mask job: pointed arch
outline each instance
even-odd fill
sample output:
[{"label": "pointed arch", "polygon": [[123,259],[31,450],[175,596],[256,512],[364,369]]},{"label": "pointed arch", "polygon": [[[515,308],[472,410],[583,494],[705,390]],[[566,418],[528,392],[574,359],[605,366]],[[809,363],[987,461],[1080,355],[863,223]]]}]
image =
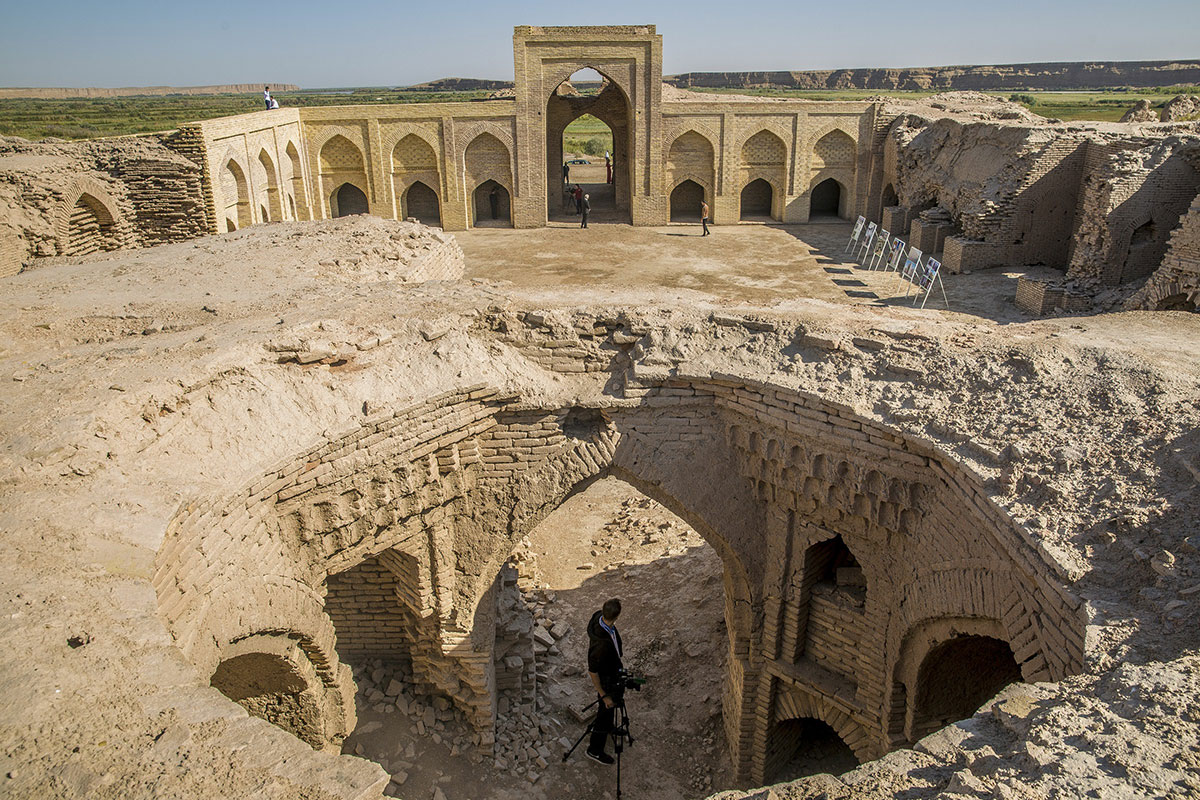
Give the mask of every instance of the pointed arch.
[{"label": "pointed arch", "polygon": [[264,180],[258,182],[260,208],[267,213],[261,214],[263,222],[283,220],[283,207],[280,200],[279,181],[274,161],[266,149],[262,147],[258,156],[258,161]]},{"label": "pointed arch", "polygon": [[98,198],[84,191],[72,206],[68,222],[66,240],[62,252],[66,255],[83,255],[99,251],[116,249],[115,232],[115,216]]},{"label": "pointed arch", "polygon": [[[693,128],[683,132],[672,141],[668,150],[666,163],[667,179],[673,198],[676,190],[685,182],[691,182],[702,188],[704,196],[712,197],[716,188],[716,150],[713,142],[706,136]],[[672,216],[676,214],[674,198],[672,204]]]},{"label": "pointed arch", "polygon": [[506,186],[490,178],[480,183],[474,190],[471,211],[471,227],[512,227],[511,196]]},{"label": "pointed arch", "polygon": [[836,168],[853,169],[856,158],[857,145],[854,139],[841,129],[834,129],[817,140],[813,146],[810,165],[815,172],[827,168]]},{"label": "pointed arch", "polygon": [[[365,167],[365,159],[362,149],[343,134],[337,133],[326,140],[319,150],[318,161],[320,182],[325,194],[326,216],[331,217],[370,212],[370,189]],[[357,193],[346,190],[346,207],[334,204],[348,184],[357,189]],[[367,208],[359,210],[364,202]]]},{"label": "pointed arch", "polygon": [[752,179],[743,187],[740,197],[740,218],[743,220],[769,218],[774,218],[776,187],[769,181],[762,177]]},{"label": "pointed arch", "polygon": [[[871,744],[871,738],[861,720],[856,719],[829,700],[792,687],[780,687],[774,705],[771,730],[768,734],[767,752],[776,754],[777,758],[784,754],[778,745],[772,746],[772,740],[781,734],[780,725],[792,720],[813,719],[828,725],[851,750],[860,763],[877,756]],[[765,772],[768,776],[782,765],[767,763]]]},{"label": "pointed arch", "polygon": [[396,201],[395,206],[398,218],[415,217],[428,224],[440,226],[441,220],[438,190],[441,186],[441,180],[438,156],[433,146],[424,138],[414,133],[405,134],[391,150],[392,174],[392,188]]},{"label": "pointed arch", "polygon": [[674,222],[697,222],[700,218],[700,205],[706,198],[705,188],[696,181],[689,179],[684,179],[673,188],[670,195],[670,219]]},{"label": "pointed arch", "polygon": [[810,192],[810,217],[831,216],[846,218],[847,214],[847,203],[849,192],[843,182],[834,177],[823,178],[819,174]]},{"label": "pointed arch", "polygon": [[310,218],[307,190],[303,174],[303,163],[298,149],[295,142],[289,141],[286,146],[285,151],[290,167],[290,176],[286,179],[290,186],[289,199],[293,219]]},{"label": "pointed arch", "polygon": [[319,159],[322,174],[334,173],[348,171],[361,171],[365,169],[365,162],[361,148],[342,134],[335,134],[321,147]]},{"label": "pointed arch", "polygon": [[221,171],[221,179],[222,195],[225,201],[224,216],[236,221],[236,229],[248,227],[252,222],[249,188],[246,172],[238,161],[236,157],[229,157],[225,162]]},{"label": "pointed arch", "polygon": [[508,146],[490,131],[482,131],[472,139],[464,152],[464,161],[465,185],[476,188],[488,180],[494,181],[511,194],[512,180],[511,152]]},{"label": "pointed arch", "polygon": [[401,198],[401,219],[414,218],[424,224],[440,228],[442,224],[441,218],[440,201],[437,192],[422,180],[416,180],[407,187]]},{"label": "pointed arch", "polygon": [[330,205],[332,217],[342,217],[369,213],[369,204],[367,196],[361,188],[350,182],[346,182],[337,187],[330,197]]},{"label": "pointed arch", "polygon": [[785,165],[787,160],[787,147],[784,141],[775,133],[765,128],[747,138],[741,147],[741,159],[743,166],[752,167],[781,167]]}]

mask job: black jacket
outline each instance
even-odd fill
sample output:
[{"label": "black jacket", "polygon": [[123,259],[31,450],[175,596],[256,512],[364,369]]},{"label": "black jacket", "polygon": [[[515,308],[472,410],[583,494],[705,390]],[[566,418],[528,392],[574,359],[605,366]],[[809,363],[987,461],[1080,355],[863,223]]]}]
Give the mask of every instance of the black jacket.
[{"label": "black jacket", "polygon": [[589,672],[594,672],[599,676],[601,684],[607,691],[615,682],[623,666],[621,655],[623,651],[620,634],[616,632],[614,645],[613,637],[600,626],[601,611],[597,611],[592,616],[587,628],[589,638],[588,665]]}]

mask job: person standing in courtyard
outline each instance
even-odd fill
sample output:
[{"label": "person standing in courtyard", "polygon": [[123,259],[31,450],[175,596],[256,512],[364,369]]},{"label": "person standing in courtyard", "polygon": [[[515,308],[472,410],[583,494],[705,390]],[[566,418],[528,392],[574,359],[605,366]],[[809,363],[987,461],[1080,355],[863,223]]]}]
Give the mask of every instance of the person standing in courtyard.
[{"label": "person standing in courtyard", "polygon": [[613,168],[611,156],[607,150],[605,153],[606,177],[606,183],[611,184],[613,183]]},{"label": "person standing in courtyard", "polygon": [[588,228],[588,217],[590,209],[590,195],[584,194],[581,201],[581,212],[582,216],[581,223],[581,228]]},{"label": "person standing in courtyard", "polygon": [[705,236],[709,235],[708,225],[709,213],[710,213],[708,204],[703,199],[700,208],[700,212],[702,227],[702,236]]},{"label": "person standing in courtyard", "polygon": [[270,93],[269,86],[264,86],[263,96],[265,108],[269,110],[271,108],[272,98]]},{"label": "person standing in courtyard", "polygon": [[575,203],[575,214],[580,214],[582,210],[582,203],[584,195],[580,186],[576,184],[573,191],[573,195]]},{"label": "person standing in courtyard", "polygon": [[569,184],[570,168],[569,164],[564,162],[562,170],[563,180],[563,184]]}]

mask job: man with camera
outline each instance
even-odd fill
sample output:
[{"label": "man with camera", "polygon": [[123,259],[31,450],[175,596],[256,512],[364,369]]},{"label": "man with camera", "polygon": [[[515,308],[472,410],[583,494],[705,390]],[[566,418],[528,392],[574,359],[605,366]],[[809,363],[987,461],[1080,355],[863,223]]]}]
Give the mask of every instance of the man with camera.
[{"label": "man with camera", "polygon": [[600,610],[593,614],[587,626],[589,639],[588,662],[589,675],[598,695],[598,710],[586,754],[591,759],[605,765],[614,764],[614,758],[605,751],[606,741],[614,727],[614,710],[623,704],[624,688],[621,636],[614,625],[621,611],[621,602],[614,598],[606,601]]}]

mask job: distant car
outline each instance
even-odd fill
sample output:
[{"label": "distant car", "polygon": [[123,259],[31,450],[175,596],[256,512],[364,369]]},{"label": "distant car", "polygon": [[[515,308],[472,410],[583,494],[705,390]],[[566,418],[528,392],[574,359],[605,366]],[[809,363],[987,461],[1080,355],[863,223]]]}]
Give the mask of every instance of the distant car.
[{"label": "distant car", "polygon": [[591,163],[589,160],[581,158],[577,158],[575,159],[568,160],[564,163],[569,166],[574,165],[588,165]]}]

